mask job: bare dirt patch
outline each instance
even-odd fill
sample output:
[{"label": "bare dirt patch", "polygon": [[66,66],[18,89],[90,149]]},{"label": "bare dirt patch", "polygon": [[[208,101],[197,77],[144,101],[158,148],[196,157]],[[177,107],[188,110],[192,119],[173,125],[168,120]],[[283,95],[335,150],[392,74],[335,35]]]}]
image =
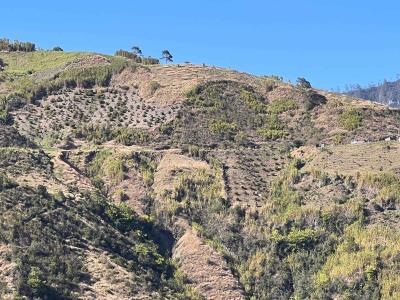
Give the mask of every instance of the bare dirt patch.
[{"label": "bare dirt patch", "polygon": [[187,276],[195,290],[206,299],[210,299],[221,300],[230,299],[234,300],[245,299],[236,278],[232,274],[228,266],[219,253],[203,242],[192,229],[188,229],[176,245],[173,252],[173,256],[178,262],[180,268]]}]

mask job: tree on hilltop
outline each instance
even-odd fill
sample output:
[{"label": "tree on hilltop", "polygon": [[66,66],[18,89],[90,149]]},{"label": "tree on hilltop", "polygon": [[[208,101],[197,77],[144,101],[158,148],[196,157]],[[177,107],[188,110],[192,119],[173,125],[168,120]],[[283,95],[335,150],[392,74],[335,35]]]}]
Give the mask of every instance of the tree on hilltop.
[{"label": "tree on hilltop", "polygon": [[142,56],[142,52],[140,48],[138,46],[134,46],[131,48],[133,53],[139,56]]},{"label": "tree on hilltop", "polygon": [[304,89],[308,89],[312,88],[311,83],[304,78],[303,77],[299,77],[297,80],[297,86]]},{"label": "tree on hilltop", "polygon": [[162,55],[161,59],[165,59],[165,61],[166,63],[171,62],[173,62],[173,57],[169,51],[167,50],[163,50],[162,53]]}]

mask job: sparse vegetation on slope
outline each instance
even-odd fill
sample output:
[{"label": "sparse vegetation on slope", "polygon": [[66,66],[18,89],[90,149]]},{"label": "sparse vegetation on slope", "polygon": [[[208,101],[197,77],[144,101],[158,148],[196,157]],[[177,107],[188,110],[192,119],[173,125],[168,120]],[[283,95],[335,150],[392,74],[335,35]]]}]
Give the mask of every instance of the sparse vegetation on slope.
[{"label": "sparse vegetation on slope", "polygon": [[[0,53],[5,64],[0,81],[0,272],[0,298],[83,299],[397,299],[399,295],[398,231],[399,225],[400,189],[398,154],[399,113],[340,95],[316,90],[303,78],[294,87],[276,76],[260,77],[208,66],[163,64],[147,65],[139,47],[133,47],[132,52],[120,51],[113,56],[55,51],[24,53]],[[166,51],[165,59],[173,59]],[[389,138],[393,141],[376,142]]]}]

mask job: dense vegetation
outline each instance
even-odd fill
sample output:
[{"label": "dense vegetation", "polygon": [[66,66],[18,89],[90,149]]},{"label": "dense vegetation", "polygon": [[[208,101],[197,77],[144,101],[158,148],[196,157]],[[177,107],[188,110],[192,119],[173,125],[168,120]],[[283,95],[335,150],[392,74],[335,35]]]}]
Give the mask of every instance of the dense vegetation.
[{"label": "dense vegetation", "polygon": [[[221,187],[215,177],[203,172],[179,177],[173,190],[165,194],[164,207],[157,207],[159,220],[172,220],[172,216],[185,216],[211,245],[224,255],[239,275],[241,282],[251,299],[328,299],[339,296],[349,299],[396,299],[400,291],[396,285],[395,272],[399,271],[396,256],[399,247],[395,229],[388,224],[371,223],[373,213],[367,208],[368,196],[351,189],[341,198],[330,201],[321,195],[316,198],[313,194],[319,185],[335,189],[347,189],[352,186],[367,184],[365,180],[381,187],[376,199],[380,198],[380,193],[391,194],[385,199],[399,199],[397,192],[383,192],[393,179],[397,187],[399,181],[393,177],[374,177],[358,181],[351,178],[333,177],[323,173],[302,171],[304,163],[294,159],[277,179],[273,182],[263,208],[257,215],[250,215],[238,207],[229,207],[221,197]],[[301,190],[301,183],[310,179],[314,187],[309,191]]]},{"label": "dense vegetation", "polygon": [[[174,268],[163,249],[158,246],[158,229],[150,220],[137,216],[133,210],[124,205],[116,205],[110,202],[98,190],[91,193],[79,193],[79,196],[66,196],[61,192],[52,195],[45,187],[40,185],[36,188],[21,185],[9,179],[5,174],[0,174],[0,244],[6,244],[10,246],[9,262],[17,262],[15,278],[16,292],[15,296],[20,297],[47,299],[76,299],[79,294],[80,284],[89,283],[91,279],[85,261],[85,248],[94,247],[109,254],[113,262],[126,268],[136,277],[130,288],[132,296],[140,290],[140,286],[145,282],[149,290],[160,291],[164,297],[185,298],[188,292],[183,286],[181,279],[174,278]],[[48,176],[52,173],[52,165],[48,157],[42,152],[32,152],[28,149],[2,148],[0,167],[9,174],[19,175],[31,172],[42,173]],[[117,175],[114,161],[110,161],[105,171],[112,179]],[[0,280],[0,296],[9,292]]]}]

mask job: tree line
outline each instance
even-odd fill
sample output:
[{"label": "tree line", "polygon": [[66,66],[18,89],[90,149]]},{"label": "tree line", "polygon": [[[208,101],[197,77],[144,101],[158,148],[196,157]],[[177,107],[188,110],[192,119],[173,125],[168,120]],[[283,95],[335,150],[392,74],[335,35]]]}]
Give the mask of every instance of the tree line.
[{"label": "tree line", "polygon": [[4,39],[0,39],[0,51],[5,51],[14,52],[18,51],[25,52],[32,52],[36,50],[36,46],[34,43],[28,42],[21,42],[17,40],[13,41],[8,40],[10,39],[2,38]]},{"label": "tree line", "polygon": [[130,51],[125,50],[121,49],[117,50],[115,53],[116,56],[120,56],[133,60],[134,62],[146,64],[159,64],[161,60],[165,60],[166,63],[173,62],[173,57],[169,50],[164,50],[162,51],[162,55],[160,59],[152,57],[144,57],[141,49],[137,46],[133,46]]}]

